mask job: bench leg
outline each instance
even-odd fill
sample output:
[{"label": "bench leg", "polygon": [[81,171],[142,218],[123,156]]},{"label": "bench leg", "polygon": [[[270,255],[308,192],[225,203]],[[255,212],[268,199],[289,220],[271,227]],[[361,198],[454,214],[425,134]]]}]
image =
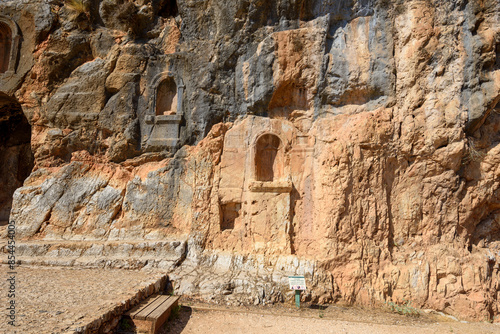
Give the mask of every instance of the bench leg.
[{"label": "bench leg", "polygon": [[173,308],[177,307],[178,303],[178,301],[174,301],[176,302],[170,307],[168,311],[163,314],[162,316],[157,319],[155,324],[154,325],[154,330],[152,333],[156,334],[164,323],[167,321]]},{"label": "bench leg", "polygon": [[142,333],[153,334],[155,333],[156,321],[146,320],[142,320],[134,319],[132,320],[136,328],[137,333]]}]

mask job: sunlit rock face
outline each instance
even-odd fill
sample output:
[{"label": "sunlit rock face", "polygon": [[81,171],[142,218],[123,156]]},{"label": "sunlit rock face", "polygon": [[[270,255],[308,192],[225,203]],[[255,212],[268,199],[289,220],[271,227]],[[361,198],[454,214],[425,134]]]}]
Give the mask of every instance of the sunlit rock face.
[{"label": "sunlit rock face", "polygon": [[[2,104],[0,120],[8,119],[14,110],[27,119],[22,130],[31,134],[16,151],[16,164],[0,149],[1,164],[18,175],[9,192],[4,189],[0,197],[13,204],[9,219],[16,221],[18,242],[40,243],[24,255],[36,263],[36,256],[51,257],[43,242],[74,244],[74,250],[85,242],[106,244],[70,256],[132,256],[135,250],[154,264],[168,257],[178,275],[179,291],[223,300],[264,303],[286,299],[286,274],[305,274],[310,288],[304,299],[316,302],[343,302],[371,305],[412,300],[413,306],[437,309],[467,320],[499,320],[500,310],[500,147],[500,36],[500,4],[497,0],[469,1],[312,0],[276,1],[244,0],[217,2],[188,0],[84,1],[81,8],[58,1],[3,1],[0,5],[0,90],[10,104]],[[172,254],[147,246],[123,246],[141,241],[170,247]],[[189,276],[187,268],[196,268],[198,276]],[[10,141],[2,132],[1,144]]]}]

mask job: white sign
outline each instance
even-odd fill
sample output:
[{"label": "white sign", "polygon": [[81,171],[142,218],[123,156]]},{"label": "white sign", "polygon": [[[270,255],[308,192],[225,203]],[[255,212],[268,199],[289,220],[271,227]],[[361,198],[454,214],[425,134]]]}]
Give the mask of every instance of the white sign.
[{"label": "white sign", "polygon": [[305,276],[289,276],[289,285],[291,290],[306,290]]}]

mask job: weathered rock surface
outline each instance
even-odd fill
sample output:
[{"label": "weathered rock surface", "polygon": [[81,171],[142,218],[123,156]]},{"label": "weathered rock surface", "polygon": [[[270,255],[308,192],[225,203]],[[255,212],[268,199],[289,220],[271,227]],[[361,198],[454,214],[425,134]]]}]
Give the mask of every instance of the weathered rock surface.
[{"label": "weathered rock surface", "polygon": [[[113,7],[108,0],[83,1],[88,7],[80,12],[62,1],[2,1],[0,22],[16,22],[22,37],[15,72],[0,73],[0,90],[18,103],[31,126],[31,145],[35,168],[14,195],[10,219],[16,222],[18,242],[54,242],[62,250],[68,242],[84,253],[84,244],[179,241],[185,248],[176,260],[165,252],[140,253],[138,257],[173,260],[182,292],[245,302],[280,302],[288,274],[304,273],[311,288],[308,298],[316,302],[339,301],[369,305],[410,300],[417,306],[437,309],[468,320],[500,320],[500,160],[498,152],[500,115],[500,3],[495,0],[473,1],[389,1],[385,0],[283,1],[242,0],[229,2],[181,0],[117,1]],[[111,258],[114,247],[108,247],[97,255]]]}]

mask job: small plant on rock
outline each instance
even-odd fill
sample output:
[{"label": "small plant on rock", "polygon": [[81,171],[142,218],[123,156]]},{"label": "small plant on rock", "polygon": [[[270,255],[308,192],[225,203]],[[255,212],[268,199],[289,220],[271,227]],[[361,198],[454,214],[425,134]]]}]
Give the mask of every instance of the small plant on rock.
[{"label": "small plant on rock", "polygon": [[486,154],[478,149],[476,146],[475,142],[472,140],[468,140],[467,143],[467,149],[466,154],[463,159],[461,163],[466,164],[473,162],[479,162],[484,158]]},{"label": "small plant on rock", "polygon": [[74,14],[72,18],[73,20],[82,16],[84,16],[88,19],[90,19],[90,12],[89,7],[86,1],[84,0],[65,0],[65,5],[68,9],[70,11]]},{"label": "small plant on rock", "polygon": [[411,306],[411,302],[409,301],[404,301],[403,299],[403,303],[404,304],[400,305],[391,301],[386,303],[389,308],[391,311],[402,315],[416,317],[420,316],[420,311],[417,309]]},{"label": "small plant on rock", "polygon": [[324,308],[321,304],[319,307],[319,318],[323,318],[324,316]]}]

